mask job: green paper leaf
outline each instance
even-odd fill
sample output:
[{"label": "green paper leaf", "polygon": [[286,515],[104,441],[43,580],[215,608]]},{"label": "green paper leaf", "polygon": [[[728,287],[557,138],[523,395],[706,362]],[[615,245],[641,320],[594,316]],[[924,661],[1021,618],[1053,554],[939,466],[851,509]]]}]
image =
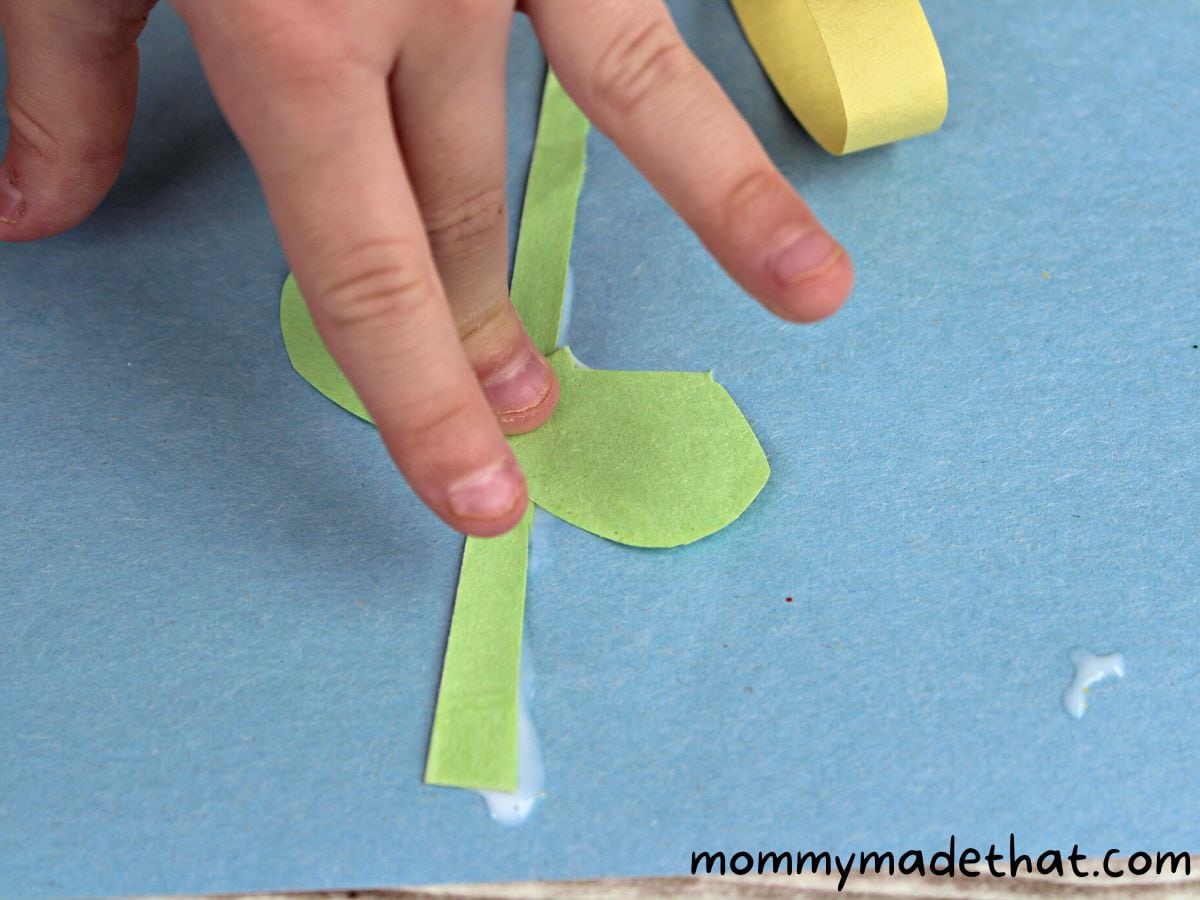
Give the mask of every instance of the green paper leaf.
[{"label": "green paper leaf", "polygon": [[509,439],[527,476],[531,500],[551,513],[586,530],[619,543],[647,547],[669,547],[692,542],[717,531],[736,519],[758,494],[769,476],[769,464],[750,426],[729,394],[707,373],[593,370],[579,365],[567,347],[549,357],[560,380],[560,403],[550,420],[536,431]]},{"label": "green paper leaf", "polygon": [[425,782],[448,786],[514,792],[517,786],[518,688],[529,537],[532,515],[531,505],[517,527],[502,536],[491,538],[467,538],[451,622],[425,772]]},{"label": "green paper leaf", "polygon": [[328,351],[315,327],[308,309],[293,275],[289,274],[281,292],[280,317],[282,334],[289,358],[296,371],[317,390],[342,408],[371,423],[371,418],[346,377]]}]

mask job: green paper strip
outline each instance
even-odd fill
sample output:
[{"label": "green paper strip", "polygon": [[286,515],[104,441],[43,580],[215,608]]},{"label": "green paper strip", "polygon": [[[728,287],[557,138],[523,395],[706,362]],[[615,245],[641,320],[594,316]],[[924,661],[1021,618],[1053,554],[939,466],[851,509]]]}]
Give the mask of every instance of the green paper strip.
[{"label": "green paper strip", "polygon": [[543,96],[537,135],[528,177],[520,224],[511,288],[512,301],[533,342],[543,354],[550,354],[557,347],[564,293],[578,200],[584,175],[588,121],[565,93],[554,74],[548,71]]},{"label": "green paper strip", "polygon": [[533,513],[531,505],[516,529],[496,538],[467,538],[451,622],[425,772],[426,783],[458,787],[513,792],[517,788],[518,687],[530,527]]}]

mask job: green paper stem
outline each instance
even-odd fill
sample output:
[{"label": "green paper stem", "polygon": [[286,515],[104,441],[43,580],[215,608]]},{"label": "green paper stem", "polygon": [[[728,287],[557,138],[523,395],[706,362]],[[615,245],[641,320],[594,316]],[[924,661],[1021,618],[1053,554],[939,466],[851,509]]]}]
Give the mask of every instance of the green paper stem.
[{"label": "green paper stem", "polygon": [[517,528],[496,538],[467,538],[445,654],[425,773],[426,783],[450,786],[511,792],[517,788],[518,690],[530,526],[533,512],[531,504]]},{"label": "green paper stem", "polygon": [[[512,792],[517,789],[518,701],[519,675],[532,503],[517,528],[499,538],[467,538],[444,662],[425,772],[426,783],[466,788]],[[554,74],[548,71],[521,219],[511,291],[512,300],[535,345],[547,355],[557,346],[577,202],[583,181],[588,122],[563,91]]]},{"label": "green paper stem", "polygon": [[558,342],[564,293],[578,201],[584,175],[588,121],[567,95],[552,72],[548,70],[521,217],[511,288],[511,300],[536,347],[546,356],[554,351]]},{"label": "green paper stem", "polygon": [[[547,78],[521,221],[511,299],[539,349],[548,355],[560,381],[560,403],[550,421],[534,432],[509,438],[527,477],[531,501],[577,526],[623,544],[665,548],[694,541],[725,527],[744,511],[768,479],[769,466],[754,433],[730,396],[706,373],[601,371],[579,366],[567,347],[556,352],[576,208],[583,177],[588,124],[550,72]],[[528,510],[517,528],[500,538],[467,538],[430,741],[425,780],[431,784],[511,792],[517,787],[518,688],[531,514]],[[281,325],[288,354],[297,371],[317,389],[351,413],[370,421],[369,415],[319,337],[293,278],[288,278],[281,296]]]}]

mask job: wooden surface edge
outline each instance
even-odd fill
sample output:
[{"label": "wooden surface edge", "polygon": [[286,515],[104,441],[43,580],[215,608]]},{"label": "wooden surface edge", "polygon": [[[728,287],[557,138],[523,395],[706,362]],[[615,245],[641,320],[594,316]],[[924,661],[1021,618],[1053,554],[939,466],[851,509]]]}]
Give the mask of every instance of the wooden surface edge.
[{"label": "wooden surface edge", "polygon": [[851,874],[839,891],[839,876],[806,873],[734,876],[683,876],[554,881],[431,885],[406,887],[197,895],[208,900],[480,900],[485,897],[500,900],[591,900],[624,900],[628,898],[725,898],[743,900],[747,898],[820,897],[842,896],[858,898],[926,897],[1012,898],[1028,896],[1050,898],[1102,894],[1107,897],[1200,898],[1200,855],[1192,855],[1191,874],[1174,874],[1085,878],[1029,874],[1014,878],[864,874]]}]

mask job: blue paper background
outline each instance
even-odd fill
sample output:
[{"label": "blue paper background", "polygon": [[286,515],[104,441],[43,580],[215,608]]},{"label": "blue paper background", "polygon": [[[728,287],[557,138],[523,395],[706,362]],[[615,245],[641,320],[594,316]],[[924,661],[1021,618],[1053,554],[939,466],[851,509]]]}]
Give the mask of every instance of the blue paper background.
[{"label": "blue paper background", "polygon": [[[507,831],[489,822],[476,795],[421,785],[422,766],[462,541],[416,504],[369,429],[311,390],[290,370],[278,332],[277,293],[286,269],[250,168],[214,107],[179,22],[163,8],[147,31],[140,110],[125,174],[98,214],[66,237],[0,252],[0,895],[220,890],[684,872],[693,849],[897,849],[1017,841],[1025,848],[1199,849],[1200,783],[1195,775],[1200,434],[1200,203],[1200,8],[1194,3],[925,3],[948,68],[952,112],[939,134],[839,160],[824,155],[785,114],[722,2],[675,2],[678,21],[785,171],[856,257],[860,283],[845,311],[812,329],[783,324],[746,299],[604,137],[593,134],[573,258],[576,298],[570,344],[593,367],[714,370],[749,416],[774,466],[770,484],[738,524],[693,546],[669,552],[633,551],[553,521],[541,535],[527,618],[550,793],[525,826]],[[542,62],[523,21],[511,50],[511,200],[518,207],[534,126]],[[1073,645],[1127,654],[1127,679],[1096,692],[1086,717],[1074,722],[1059,707]]]}]

